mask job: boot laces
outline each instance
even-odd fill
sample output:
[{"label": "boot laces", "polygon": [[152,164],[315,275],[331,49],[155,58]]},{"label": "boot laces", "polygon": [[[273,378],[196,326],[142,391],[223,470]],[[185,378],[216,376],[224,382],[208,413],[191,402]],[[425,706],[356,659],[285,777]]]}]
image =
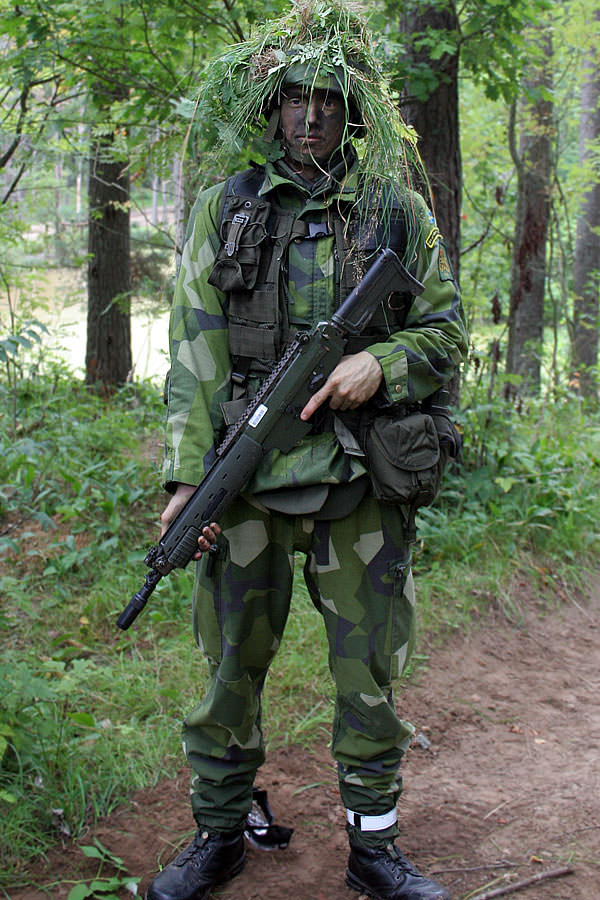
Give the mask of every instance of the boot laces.
[{"label": "boot laces", "polygon": [[391,862],[391,868],[394,875],[398,881],[402,881],[407,873],[413,877],[421,878],[425,877],[416,868],[400,851],[394,844],[386,852]]},{"label": "boot laces", "polygon": [[205,858],[212,836],[206,832],[198,832],[195,836],[191,844],[181,852],[174,862],[175,865],[182,866],[189,862],[195,868],[199,867]]}]

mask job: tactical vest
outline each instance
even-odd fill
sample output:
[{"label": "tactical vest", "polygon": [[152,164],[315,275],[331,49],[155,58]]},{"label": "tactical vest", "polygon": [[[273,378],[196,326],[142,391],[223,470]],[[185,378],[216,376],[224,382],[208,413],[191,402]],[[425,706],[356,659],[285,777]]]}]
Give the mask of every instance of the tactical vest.
[{"label": "tactical vest", "polygon": [[[290,338],[301,325],[290,316],[286,278],[288,249],[292,241],[314,240],[325,235],[334,235],[335,274],[334,278],[336,307],[348,295],[384,247],[392,247],[403,260],[407,243],[406,214],[397,199],[389,201],[393,213],[385,237],[381,227],[359,229],[346,226],[336,203],[329,210],[329,222],[315,222],[297,218],[297,212],[283,209],[257,194],[264,181],[264,168],[257,166],[229,179],[224,190],[220,220],[221,244],[208,283],[227,293],[229,344],[233,365],[232,377],[234,402],[245,396],[249,375],[264,375],[272,370]],[[405,297],[392,294],[385,305],[381,303],[364,332],[348,342],[347,353],[356,353],[370,345],[384,340],[403,327],[408,307]],[[234,420],[241,410],[238,403],[225,413],[227,419]]]}]

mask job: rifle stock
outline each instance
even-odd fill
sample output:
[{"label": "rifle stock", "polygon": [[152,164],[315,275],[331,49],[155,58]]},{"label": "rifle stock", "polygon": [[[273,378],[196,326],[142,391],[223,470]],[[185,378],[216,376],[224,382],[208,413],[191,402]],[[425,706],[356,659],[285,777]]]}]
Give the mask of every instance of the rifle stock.
[{"label": "rifle stock", "polygon": [[423,286],[411,276],[391,249],[385,249],[364,277],[329,320],[296,337],[245,412],[229,430],[216,451],[217,458],[198,487],[157,544],[146,555],[145,562],[150,568],[143,586],[132,598],[117,620],[118,627],[126,631],[143,609],[161,578],[175,568],[184,568],[194,557],[203,528],[218,520],[249,480],[267,451],[274,448],[286,453],[307,434],[313,425],[298,418],[310,398],[325,382],[343,355],[348,338],[361,332],[379,304],[394,292],[422,293]]}]

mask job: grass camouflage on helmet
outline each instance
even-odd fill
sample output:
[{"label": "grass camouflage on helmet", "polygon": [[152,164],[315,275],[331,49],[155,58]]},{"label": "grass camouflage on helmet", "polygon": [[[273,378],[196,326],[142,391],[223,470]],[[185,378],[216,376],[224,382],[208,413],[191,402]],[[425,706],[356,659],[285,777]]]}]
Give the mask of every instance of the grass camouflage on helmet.
[{"label": "grass camouflage on helmet", "polygon": [[372,216],[375,208],[379,210],[379,224],[390,214],[393,203],[385,199],[396,196],[409,203],[409,189],[427,182],[416,144],[418,135],[403,120],[379,65],[375,45],[360,6],[345,0],[292,0],[289,13],[259,26],[248,40],[229,47],[206,68],[194,107],[195,131],[202,145],[217,157],[221,168],[233,164],[235,155],[248,148],[266,160],[275,160],[283,155],[281,144],[274,134],[275,116],[265,136],[269,114],[279,106],[281,89],[292,79],[299,78],[308,91],[327,87],[345,98],[347,124],[341,143],[355,137],[360,161],[361,181],[356,203],[360,217]]}]

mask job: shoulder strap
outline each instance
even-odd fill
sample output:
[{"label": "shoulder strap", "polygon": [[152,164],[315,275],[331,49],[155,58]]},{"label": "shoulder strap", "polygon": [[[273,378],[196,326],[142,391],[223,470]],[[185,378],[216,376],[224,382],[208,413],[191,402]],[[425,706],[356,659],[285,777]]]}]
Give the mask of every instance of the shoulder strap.
[{"label": "shoulder strap", "polygon": [[257,165],[242,172],[235,174],[226,180],[225,187],[221,197],[219,209],[219,233],[222,226],[228,199],[232,196],[244,195],[252,198],[256,198],[264,180],[264,167]]},{"label": "shoulder strap", "polygon": [[227,184],[227,196],[234,194],[252,197],[258,197],[259,191],[263,184],[265,175],[264,167],[260,166],[253,166],[253,167],[235,175],[228,179]]},{"label": "shoulder strap", "polygon": [[392,248],[401,259],[405,256],[408,240],[407,210],[397,193],[392,187],[387,187],[385,197],[379,198],[377,205],[378,209],[386,208],[385,222],[381,222],[378,215],[368,216],[361,220],[355,214],[349,224],[338,215],[334,220],[334,226],[336,249],[340,267],[339,276],[341,300],[346,297],[377,258],[380,252],[385,248]]}]

